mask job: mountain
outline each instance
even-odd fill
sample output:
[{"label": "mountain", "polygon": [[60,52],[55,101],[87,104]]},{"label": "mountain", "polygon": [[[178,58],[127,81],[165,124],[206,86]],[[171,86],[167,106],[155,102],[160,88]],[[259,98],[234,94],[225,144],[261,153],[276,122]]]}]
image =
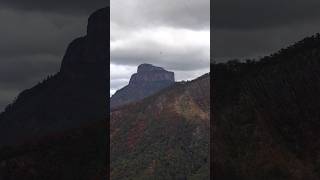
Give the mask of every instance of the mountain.
[{"label": "mountain", "polygon": [[160,91],[159,92],[140,101],[128,104],[115,109],[111,111],[110,126],[110,154],[111,180],[136,179],[142,180],[145,179],[193,179],[197,180],[204,179],[209,179],[209,162],[210,114],[210,76],[207,74],[189,82],[177,82],[169,87]]},{"label": "mountain", "polygon": [[46,180],[62,179],[73,180],[106,179],[107,155],[106,151],[107,147],[107,121],[107,94],[109,86],[107,82],[108,73],[109,45],[109,7],[94,12],[88,20],[87,35],[74,40],[69,46],[63,59],[60,71],[37,85],[20,93],[16,100],[0,114],[0,179],[10,180],[15,179]]},{"label": "mountain", "polygon": [[238,62],[234,61],[228,63],[212,65],[214,83],[212,89],[213,97],[212,101],[214,105],[213,114],[212,151],[213,155],[213,173],[214,179],[223,180],[235,179],[252,180],[260,179],[269,180],[279,179],[284,180],[320,179],[320,143],[319,139],[320,133],[320,115],[319,111],[320,105],[320,34],[304,39],[291,46],[269,56],[263,58],[259,61]]},{"label": "mountain", "polygon": [[8,106],[0,116],[0,146],[20,143],[52,133],[55,133],[66,129],[79,127],[83,124],[92,122],[94,120],[101,120],[106,118],[106,110],[102,110],[106,107],[106,99],[107,95],[106,90],[109,85],[106,81],[107,77],[109,36],[108,37],[109,28],[106,22],[107,18],[107,9],[101,9],[93,14],[89,19],[88,24],[88,35],[74,40],[69,46],[63,59],[60,71],[56,74],[47,78],[47,79],[30,89],[23,91],[12,104]]},{"label": "mountain", "polygon": [[110,104],[110,108],[115,108],[129,103],[138,101],[144,98],[154,94],[167,87],[171,85],[175,82],[174,77],[174,73],[166,70],[160,67],[157,67],[150,64],[142,64],[138,66],[137,73],[133,74],[128,85],[119,90],[111,97]]}]

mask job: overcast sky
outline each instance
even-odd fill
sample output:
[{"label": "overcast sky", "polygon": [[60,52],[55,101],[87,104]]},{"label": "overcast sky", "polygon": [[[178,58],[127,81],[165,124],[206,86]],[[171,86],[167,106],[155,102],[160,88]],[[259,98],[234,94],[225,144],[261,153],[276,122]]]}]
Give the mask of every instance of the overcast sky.
[{"label": "overcast sky", "polygon": [[[141,63],[151,63],[175,72],[178,80],[185,79],[191,79],[207,71],[209,51],[209,0],[113,0],[111,4],[111,86],[113,90],[120,88],[128,82],[130,75],[136,71],[136,66]],[[0,19],[1,25],[0,34],[0,111],[21,91],[34,85],[48,75],[57,72],[67,45],[75,38],[85,34],[87,19],[91,12],[105,6],[107,0],[28,0],[0,0]],[[213,36],[212,46],[215,60],[222,61],[232,58],[255,57],[265,55],[276,51],[305,37],[320,32],[320,0],[213,0],[213,24],[211,36]]]},{"label": "overcast sky", "polygon": [[163,67],[168,70],[175,72],[176,80],[187,80],[192,79],[209,72],[210,54],[210,0],[129,0],[115,0],[110,3],[111,11],[111,85],[110,93],[112,94],[118,89],[128,84],[131,75],[136,72],[138,65],[142,63],[149,63],[154,65]]},{"label": "overcast sky", "polygon": [[213,49],[213,55],[216,61],[221,62],[233,58],[257,57],[267,55],[287,46],[308,36],[310,36],[320,31],[320,0],[213,0],[213,25],[212,29],[213,41],[211,45]]},{"label": "overcast sky", "polygon": [[85,34],[88,16],[94,11],[98,9],[106,6],[106,0],[49,0],[0,0],[0,20],[1,24],[0,33],[0,113],[7,104],[11,103],[18,93],[27,88],[30,88],[48,75],[55,73],[59,70],[60,64],[66,48],[71,41],[76,38]]}]

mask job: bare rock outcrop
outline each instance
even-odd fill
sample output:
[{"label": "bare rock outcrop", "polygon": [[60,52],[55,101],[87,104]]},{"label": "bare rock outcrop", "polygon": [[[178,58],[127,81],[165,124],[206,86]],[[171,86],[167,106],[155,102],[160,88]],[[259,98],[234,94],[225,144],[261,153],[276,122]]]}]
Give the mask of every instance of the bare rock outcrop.
[{"label": "bare rock outcrop", "polygon": [[133,74],[128,85],[121,89],[116,92],[111,98],[110,106],[113,108],[118,107],[125,104],[138,101],[144,98],[154,94],[167,87],[171,85],[175,82],[174,73],[166,70],[161,67],[157,67],[150,64],[142,64],[138,66],[137,73]]}]

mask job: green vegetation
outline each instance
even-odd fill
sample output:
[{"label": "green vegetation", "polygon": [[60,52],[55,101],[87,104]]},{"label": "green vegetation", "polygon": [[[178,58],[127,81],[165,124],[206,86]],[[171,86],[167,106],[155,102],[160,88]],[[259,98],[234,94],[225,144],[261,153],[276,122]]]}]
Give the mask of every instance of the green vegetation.
[{"label": "green vegetation", "polygon": [[[209,87],[209,74],[201,82],[198,80],[184,84],[177,84],[163,91],[138,103],[126,106],[120,109],[113,111],[111,117],[111,180],[141,179],[172,180],[198,179],[209,180],[209,116],[204,119],[194,119],[196,116],[185,116],[187,109],[201,109],[199,104],[206,104],[206,108],[203,108],[203,113],[209,115],[209,101],[200,103],[198,99],[209,99],[209,93],[208,89],[202,89],[207,91],[198,94],[200,87]],[[181,99],[188,100],[189,103],[181,100]]]}]

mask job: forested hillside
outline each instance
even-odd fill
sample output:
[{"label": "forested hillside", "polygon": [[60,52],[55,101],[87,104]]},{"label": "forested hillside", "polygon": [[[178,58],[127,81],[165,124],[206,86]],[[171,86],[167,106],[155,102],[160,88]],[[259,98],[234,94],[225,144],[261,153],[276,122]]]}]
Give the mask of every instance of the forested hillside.
[{"label": "forested hillside", "polygon": [[205,180],[209,179],[209,147],[210,127],[209,122],[210,98],[210,76],[207,74],[191,82],[177,83],[141,101],[127,105],[112,111],[110,123],[111,151],[111,180],[140,179],[184,179]]},{"label": "forested hillside", "polygon": [[213,153],[214,178],[219,180],[234,179],[254,180],[259,179],[271,180],[278,179],[288,179],[292,180],[305,179],[320,179],[320,143],[319,139],[320,133],[320,59],[320,34],[307,38],[289,47],[269,56],[265,57],[258,61],[252,61],[242,62],[232,61],[228,63],[211,65],[214,74],[213,85],[213,102],[214,106],[213,113],[213,143],[211,152]]}]

